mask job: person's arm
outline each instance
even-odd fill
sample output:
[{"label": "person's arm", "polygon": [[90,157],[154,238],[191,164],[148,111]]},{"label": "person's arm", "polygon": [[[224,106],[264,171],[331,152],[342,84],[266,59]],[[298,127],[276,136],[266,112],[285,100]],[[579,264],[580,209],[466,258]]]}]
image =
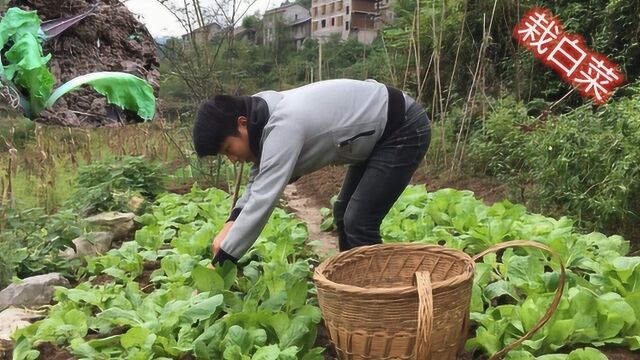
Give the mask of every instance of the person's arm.
[{"label": "person's arm", "polygon": [[[252,185],[259,169],[257,164],[253,164],[249,172],[249,179],[242,196],[238,199],[225,224],[218,234],[212,239],[211,250],[212,256],[216,255],[220,249],[220,245],[227,235],[236,219],[239,215],[250,197]],[[229,260],[235,261],[224,256],[222,261]]]},{"label": "person's arm", "polygon": [[258,172],[251,187],[251,193],[245,205],[226,235],[221,241],[221,245],[214,258],[213,263],[221,263],[226,260],[237,261],[253,244],[259,236],[279,198],[292,175],[303,144],[302,133],[291,128],[279,128],[275,127],[268,135],[264,143]]},{"label": "person's arm", "polygon": [[222,242],[227,235],[234,223],[234,221],[227,221],[223,227],[213,240],[211,248],[212,254],[217,254],[220,248],[220,246]]}]

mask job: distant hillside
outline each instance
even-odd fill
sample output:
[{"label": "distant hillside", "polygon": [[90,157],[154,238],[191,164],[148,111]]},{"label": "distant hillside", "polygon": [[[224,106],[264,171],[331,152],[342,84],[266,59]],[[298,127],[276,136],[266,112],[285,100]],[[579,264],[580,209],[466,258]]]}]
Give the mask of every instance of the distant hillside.
[{"label": "distant hillside", "polygon": [[171,36],[157,36],[159,37],[154,37],[155,42],[160,45],[165,45],[168,40],[172,38]]}]

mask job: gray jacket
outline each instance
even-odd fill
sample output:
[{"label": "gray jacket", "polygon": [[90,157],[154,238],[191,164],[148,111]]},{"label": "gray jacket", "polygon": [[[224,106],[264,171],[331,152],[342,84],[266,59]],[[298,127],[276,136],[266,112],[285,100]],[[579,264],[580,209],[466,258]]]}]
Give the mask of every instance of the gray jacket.
[{"label": "gray jacket", "polygon": [[[223,251],[236,258],[242,257],[260,235],[289,180],[315,171],[329,164],[353,164],[367,159],[384,130],[387,120],[388,92],[386,86],[372,80],[363,81],[340,79],[319,82],[283,92],[267,91],[253,95],[264,99],[269,106],[269,116],[261,137],[261,153],[259,163],[253,165],[250,171],[249,180],[243,195],[236,204],[236,209],[242,209],[230,231],[221,245]],[[413,101],[405,95],[405,101]]]}]

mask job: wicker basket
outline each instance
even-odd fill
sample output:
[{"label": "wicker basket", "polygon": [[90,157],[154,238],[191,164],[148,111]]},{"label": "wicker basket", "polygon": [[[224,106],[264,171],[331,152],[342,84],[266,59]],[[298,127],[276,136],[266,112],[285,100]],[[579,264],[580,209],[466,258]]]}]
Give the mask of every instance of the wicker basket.
[{"label": "wicker basket", "polygon": [[[317,288],[319,304],[332,341],[341,360],[384,360],[389,359],[454,360],[463,348],[469,326],[469,309],[473,279],[475,260],[487,253],[514,246],[531,246],[551,252],[549,248],[541,244],[527,241],[512,241],[490,248],[473,259],[463,252],[434,245],[412,244],[389,244],[360,247],[331,257],[318,266],[314,274],[314,281]],[[553,304],[538,325],[520,339],[494,355],[491,359],[497,359],[529,337],[547,321],[557,307],[564,285],[564,269],[561,265],[561,277]]]}]

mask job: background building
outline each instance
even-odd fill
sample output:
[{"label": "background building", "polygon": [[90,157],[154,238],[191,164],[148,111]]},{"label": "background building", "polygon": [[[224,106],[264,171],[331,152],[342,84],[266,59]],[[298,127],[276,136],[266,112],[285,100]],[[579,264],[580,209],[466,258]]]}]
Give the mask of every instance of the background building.
[{"label": "background building", "polygon": [[381,18],[389,13],[389,0],[312,0],[311,13],[311,37],[324,42],[331,34],[340,33],[343,41],[350,37],[355,37],[360,42],[369,44],[374,40],[382,24]]},{"label": "background building", "polygon": [[275,40],[279,26],[284,26],[287,30],[284,36],[289,36],[299,49],[304,40],[310,36],[310,18],[309,10],[298,4],[286,3],[279,7],[266,11],[263,17],[263,45],[271,44]]},{"label": "background building", "polygon": [[191,35],[195,36],[195,41],[201,44],[206,43],[211,41],[221,32],[222,28],[218,23],[212,23],[196,29],[191,32],[193,33],[188,33],[182,36],[182,39],[185,41],[189,40]]}]

